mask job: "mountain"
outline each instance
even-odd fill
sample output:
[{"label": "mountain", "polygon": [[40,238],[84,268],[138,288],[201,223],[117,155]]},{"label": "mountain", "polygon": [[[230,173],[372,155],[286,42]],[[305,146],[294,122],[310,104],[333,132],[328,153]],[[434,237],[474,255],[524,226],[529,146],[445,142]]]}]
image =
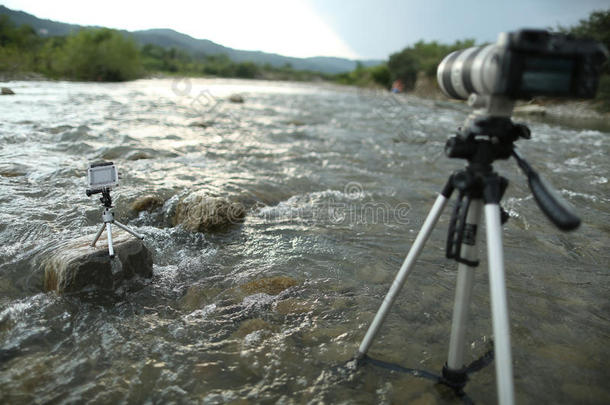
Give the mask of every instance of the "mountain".
[{"label": "mountain", "polygon": [[[308,70],[331,74],[341,73],[353,70],[356,66],[358,61],[343,58],[331,57],[319,57],[301,58],[289,57],[277,54],[254,51],[239,50],[223,46],[212,41],[204,39],[197,39],[171,29],[150,29],[138,31],[120,31],[127,35],[133,37],[136,42],[142,45],[152,44],[168,48],[176,48],[184,50],[194,55],[212,55],[225,54],[232,60],[238,62],[244,62],[248,61],[263,65],[268,63],[273,66],[279,67],[289,64],[296,70]],[[34,28],[40,36],[63,36],[86,27],[80,25],[68,24],[40,18],[22,11],[12,10],[0,5],[0,15],[6,15],[17,25],[27,24]],[[378,60],[365,60],[360,62],[365,66],[378,65],[384,61]]]}]

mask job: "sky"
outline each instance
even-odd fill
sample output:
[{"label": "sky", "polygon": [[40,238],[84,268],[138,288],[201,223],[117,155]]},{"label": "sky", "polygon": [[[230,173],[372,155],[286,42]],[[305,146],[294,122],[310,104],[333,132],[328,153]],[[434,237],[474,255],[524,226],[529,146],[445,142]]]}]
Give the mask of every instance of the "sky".
[{"label": "sky", "polygon": [[170,28],[199,39],[207,39],[228,47],[246,50],[256,50],[296,57],[333,56],[355,59],[385,59],[391,54],[422,39],[428,41],[435,40],[447,43],[460,39],[473,38],[479,43],[495,41],[499,32],[525,28],[543,28],[574,25],[594,11],[610,9],[610,0],[460,0],[215,0],[174,0],[170,1],[110,0],[92,2],[84,0],[0,0],[8,8],[25,11],[38,17],[74,24],[103,26],[131,31],[154,28]]}]

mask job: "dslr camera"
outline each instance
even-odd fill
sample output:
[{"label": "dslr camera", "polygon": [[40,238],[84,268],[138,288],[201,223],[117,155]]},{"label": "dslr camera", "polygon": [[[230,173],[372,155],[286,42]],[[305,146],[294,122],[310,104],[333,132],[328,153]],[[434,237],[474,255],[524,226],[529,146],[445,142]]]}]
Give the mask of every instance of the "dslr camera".
[{"label": "dslr camera", "polygon": [[585,39],[577,39],[569,35],[542,30],[525,29],[513,32],[500,33],[497,43],[455,51],[444,58],[437,69],[437,78],[440,88],[448,97],[456,99],[468,99],[471,94],[483,96],[501,96],[511,100],[529,99],[535,96],[543,96],[573,98],[593,98],[596,93],[603,62],[608,58],[608,52],[604,46],[598,42]]}]

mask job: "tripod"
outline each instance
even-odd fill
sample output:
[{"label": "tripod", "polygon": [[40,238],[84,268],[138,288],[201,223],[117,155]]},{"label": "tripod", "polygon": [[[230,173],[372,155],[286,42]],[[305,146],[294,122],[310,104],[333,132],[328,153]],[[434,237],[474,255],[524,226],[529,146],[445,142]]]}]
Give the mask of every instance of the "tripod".
[{"label": "tripod", "polygon": [[104,188],[97,190],[86,190],[86,195],[89,196],[93,194],[102,193],[100,200],[104,207],[102,215],[103,224],[97,233],[91,245],[93,247],[94,247],[105,228],[107,231],[107,235],[109,256],[112,258],[115,257],[112,239],[112,225],[115,225],[139,239],[143,239],[143,236],[137,233],[118,221],[114,220],[114,213],[112,205],[112,200],[110,194],[110,188]]},{"label": "tripod", "polygon": [[[360,345],[356,356],[357,364],[361,364],[395,300],[453,192],[457,189],[459,194],[449,225],[446,256],[459,262],[447,364],[443,367],[441,381],[461,395],[468,379],[464,356],[466,325],[472,292],[474,271],[478,263],[478,228],[483,210],[485,216],[488,264],[494,343],[497,392],[500,404],[514,404],[513,376],[501,227],[509,215],[498,205],[509,182],[493,171],[492,163],[496,160],[514,157],[528,178],[530,188],[540,208],[559,229],[570,230],[579,227],[580,221],[569,205],[545,183],[516,150],[513,143],[520,138],[530,139],[530,131],[525,125],[513,123],[510,118],[513,105],[511,100],[490,97],[483,100],[486,106],[469,116],[463,128],[446,142],[445,152],[449,158],[467,159],[467,167],[452,174],[437,198],[366,334]],[[476,98],[470,102],[476,106]]]}]

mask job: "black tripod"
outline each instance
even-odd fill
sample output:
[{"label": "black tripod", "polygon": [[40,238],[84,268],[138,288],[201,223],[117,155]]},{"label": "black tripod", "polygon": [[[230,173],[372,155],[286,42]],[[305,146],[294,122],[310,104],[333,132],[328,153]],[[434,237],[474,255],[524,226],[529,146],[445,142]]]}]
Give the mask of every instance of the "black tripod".
[{"label": "black tripod", "polygon": [[118,221],[114,220],[114,213],[112,203],[112,199],[110,195],[110,188],[104,187],[105,188],[94,190],[86,190],[86,195],[89,196],[96,194],[101,193],[100,201],[104,207],[102,215],[103,224],[97,233],[91,245],[94,248],[103,231],[107,228],[107,235],[109,255],[112,259],[114,256],[114,251],[112,237],[112,223],[139,239],[143,239],[143,236],[137,233]]},{"label": "black tripod", "polygon": [[530,188],[541,209],[557,227],[563,230],[571,230],[579,227],[580,221],[569,205],[546,184],[515,149],[514,142],[520,138],[530,139],[530,131],[525,125],[513,123],[510,118],[512,103],[503,100],[488,100],[488,106],[497,101],[501,108],[501,114],[490,114],[491,107],[474,113],[457,135],[450,138],[446,145],[446,153],[448,157],[468,160],[467,168],[453,173],[436,200],[360,346],[356,358],[361,364],[386,317],[454,190],[458,190],[459,194],[450,222],[447,241],[447,257],[454,259],[459,263],[448,358],[447,362],[443,368],[441,382],[461,393],[468,379],[464,356],[466,325],[472,290],[474,270],[478,263],[477,239],[482,207],[485,214],[489,278],[493,325],[496,376],[499,404],[514,404],[514,394],[508,311],[506,294],[501,226],[509,217],[499,204],[508,184],[507,180],[493,171],[492,163],[496,160],[514,157],[528,178]]}]

